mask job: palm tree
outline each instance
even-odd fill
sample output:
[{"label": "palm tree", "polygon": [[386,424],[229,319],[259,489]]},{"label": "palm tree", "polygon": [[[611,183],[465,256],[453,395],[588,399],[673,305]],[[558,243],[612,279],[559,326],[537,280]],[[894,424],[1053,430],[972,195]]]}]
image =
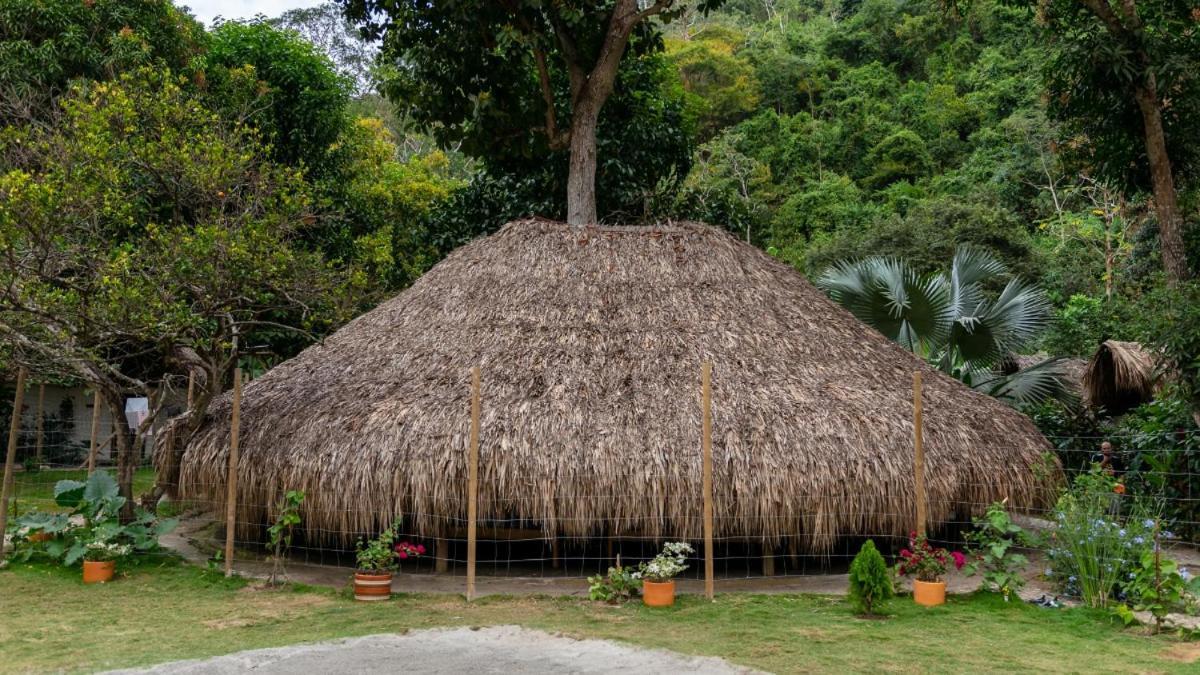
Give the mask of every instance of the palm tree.
[{"label": "palm tree", "polygon": [[[1009,275],[1004,264],[983,250],[962,246],[956,251],[949,272],[922,276],[900,258],[874,257],[856,261],[844,261],[826,269],[816,284],[865,323],[970,386],[1014,405],[1068,396],[1057,368],[1060,359],[1050,359],[1006,376],[996,372],[1005,358],[1031,344],[1049,324],[1051,306],[1040,288]],[[1007,283],[994,298],[984,288],[1007,277]]]}]

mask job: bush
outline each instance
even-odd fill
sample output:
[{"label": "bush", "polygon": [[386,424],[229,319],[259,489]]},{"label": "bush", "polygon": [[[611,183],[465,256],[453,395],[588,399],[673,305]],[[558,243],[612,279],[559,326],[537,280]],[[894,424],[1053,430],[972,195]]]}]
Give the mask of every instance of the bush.
[{"label": "bush", "polygon": [[1001,593],[1007,602],[1013,592],[1019,592],[1025,582],[1022,572],[1028,564],[1027,558],[1014,549],[1019,546],[1028,546],[1033,543],[1025,530],[1013,522],[1002,503],[994,503],[988,509],[984,517],[973,520],[976,530],[965,535],[970,543],[968,552],[974,559],[967,567],[967,575],[982,574],[984,589]]},{"label": "bush", "polygon": [[863,545],[851,564],[849,572],[849,596],[855,608],[863,614],[872,616],[881,603],[894,596],[894,586],[891,572],[884,559],[877,549],[872,540],[867,540]]},{"label": "bush", "polygon": [[1153,549],[1153,533],[1157,519],[1143,502],[1124,497],[1125,487],[1107,472],[1095,467],[1090,471],[1078,476],[1070,488],[1060,498],[1055,510],[1056,527],[1051,537],[1047,555],[1049,566],[1047,573],[1067,595],[1078,597],[1090,607],[1106,608],[1123,590],[1123,585],[1132,579],[1144,553]]},{"label": "bush", "polygon": [[606,575],[596,575],[588,578],[589,585],[589,596],[591,600],[602,601],[615,604],[629,600],[635,596],[641,588],[642,582],[639,574],[635,571],[620,565],[619,560],[617,566],[609,568]]}]

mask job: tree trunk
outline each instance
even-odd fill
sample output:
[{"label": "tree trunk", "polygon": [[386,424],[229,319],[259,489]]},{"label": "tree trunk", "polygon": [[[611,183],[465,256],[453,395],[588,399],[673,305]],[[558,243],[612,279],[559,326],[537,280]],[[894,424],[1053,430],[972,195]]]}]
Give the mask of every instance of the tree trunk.
[{"label": "tree trunk", "polygon": [[118,395],[107,401],[113,422],[113,428],[114,434],[113,443],[117,453],[117,481],[120,495],[126,499],[120,513],[121,522],[132,522],[134,515],[134,501],[133,486],[136,463],[134,459],[133,444],[138,439],[132,438],[125,419],[122,397]]},{"label": "tree trunk", "polygon": [[596,144],[598,120],[602,101],[597,102],[594,97],[583,96],[572,112],[568,184],[567,189],[567,220],[570,225],[583,225],[597,223],[596,188],[597,148]]},{"label": "tree trunk", "polygon": [[1178,198],[1165,141],[1165,137],[1154,77],[1150,74],[1148,83],[1136,89],[1135,97],[1143,118],[1146,150],[1151,172],[1156,214],[1159,226],[1160,246],[1164,268],[1171,283],[1176,283],[1189,277],[1189,273],[1182,233],[1183,220],[1179,211]]}]

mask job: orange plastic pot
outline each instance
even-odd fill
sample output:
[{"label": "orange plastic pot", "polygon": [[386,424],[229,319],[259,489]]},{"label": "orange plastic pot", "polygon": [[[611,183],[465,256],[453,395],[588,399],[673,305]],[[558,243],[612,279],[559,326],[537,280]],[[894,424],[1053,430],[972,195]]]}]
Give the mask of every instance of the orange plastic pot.
[{"label": "orange plastic pot", "polygon": [[384,601],[390,599],[393,574],[389,572],[380,574],[356,572],[354,576],[354,594],[356,600],[365,601]]},{"label": "orange plastic pot", "polygon": [[643,581],[642,594],[644,605],[652,607],[664,607],[673,606],[675,599],[675,581],[672,580],[664,582]]},{"label": "orange plastic pot", "polygon": [[88,584],[103,583],[111,581],[113,577],[115,569],[115,561],[83,561],[83,583]]},{"label": "orange plastic pot", "polygon": [[917,604],[929,607],[941,605],[945,603],[946,590],[946,583],[942,581],[934,582],[926,582],[918,580],[914,580],[913,585],[913,594],[914,600]]},{"label": "orange plastic pot", "polygon": [[33,532],[28,534],[27,538],[30,543],[40,543],[49,541],[53,539],[53,535],[51,533],[38,531],[40,532]]}]

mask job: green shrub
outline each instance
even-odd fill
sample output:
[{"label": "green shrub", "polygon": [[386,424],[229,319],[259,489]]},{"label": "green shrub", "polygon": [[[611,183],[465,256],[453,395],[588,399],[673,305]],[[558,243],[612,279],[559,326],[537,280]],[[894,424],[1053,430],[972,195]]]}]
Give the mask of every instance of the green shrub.
[{"label": "green shrub", "polygon": [[589,577],[589,599],[594,600],[616,604],[629,600],[637,594],[642,584],[641,578],[634,569],[622,567],[618,561],[617,566],[609,568],[606,575],[597,575]]},{"label": "green shrub", "polygon": [[984,589],[1001,593],[1007,601],[1012,593],[1019,592],[1025,582],[1022,573],[1028,563],[1027,557],[1015,550],[1018,546],[1028,546],[1033,543],[1026,531],[1014,522],[1002,503],[994,503],[988,509],[984,517],[973,520],[976,530],[965,535],[970,544],[968,551],[973,560],[967,567],[967,575],[982,574]]},{"label": "green shrub", "polygon": [[863,614],[872,616],[881,603],[894,596],[894,585],[890,570],[872,540],[867,540],[863,545],[851,564],[849,572],[849,596],[856,609]]}]

